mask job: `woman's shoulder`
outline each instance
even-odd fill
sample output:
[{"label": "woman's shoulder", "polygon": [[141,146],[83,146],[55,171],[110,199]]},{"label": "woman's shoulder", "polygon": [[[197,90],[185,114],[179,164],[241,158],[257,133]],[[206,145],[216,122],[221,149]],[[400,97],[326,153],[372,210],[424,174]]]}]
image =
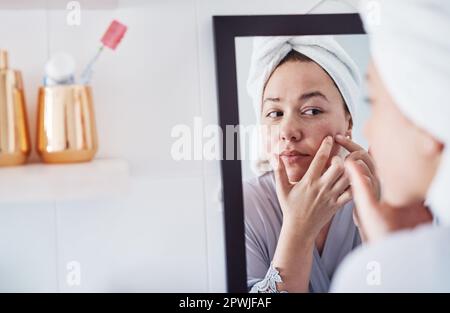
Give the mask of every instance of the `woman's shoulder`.
[{"label": "woman's shoulder", "polygon": [[271,219],[279,215],[281,216],[281,209],[279,206],[278,199],[276,194],[275,183],[273,172],[268,172],[264,174],[244,181],[243,186],[244,209],[246,215],[246,219],[256,219],[267,218]]},{"label": "woman's shoulder", "polygon": [[339,292],[413,292],[450,291],[450,247],[448,243],[450,239],[450,227],[439,227],[429,225],[410,230],[398,232],[375,244],[364,245],[357,249],[344,260],[335,276],[332,290]]},{"label": "woman's shoulder", "polygon": [[243,182],[244,186],[245,189],[245,187],[254,189],[258,190],[259,189],[274,189],[275,187],[275,180],[274,175],[272,171],[270,171],[252,178],[248,179]]},{"label": "woman's shoulder", "polygon": [[272,197],[276,197],[275,181],[274,177],[273,172],[268,172],[264,174],[247,180],[243,182],[243,191],[244,199],[251,200],[254,198],[258,199],[261,201],[270,199]]}]

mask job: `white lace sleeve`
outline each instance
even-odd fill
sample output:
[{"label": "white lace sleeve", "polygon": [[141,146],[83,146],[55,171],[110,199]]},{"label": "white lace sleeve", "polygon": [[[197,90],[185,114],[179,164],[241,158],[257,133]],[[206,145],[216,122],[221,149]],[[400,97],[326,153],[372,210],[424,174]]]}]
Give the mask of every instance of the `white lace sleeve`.
[{"label": "white lace sleeve", "polygon": [[252,293],[287,293],[287,291],[278,291],[276,283],[281,283],[283,282],[278,270],[274,267],[272,263],[271,263],[267,273],[264,279],[254,284],[250,291]]}]

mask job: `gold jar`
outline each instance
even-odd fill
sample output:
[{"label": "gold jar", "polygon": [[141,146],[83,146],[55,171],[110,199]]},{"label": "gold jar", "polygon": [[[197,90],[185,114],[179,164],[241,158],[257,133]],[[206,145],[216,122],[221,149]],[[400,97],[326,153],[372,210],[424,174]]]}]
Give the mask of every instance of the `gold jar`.
[{"label": "gold jar", "polygon": [[50,163],[63,163],[82,162],[89,161],[93,159],[98,149],[98,143],[91,86],[83,85],[57,85],[42,87],[39,89],[37,118],[37,151],[43,162]]},{"label": "gold jar", "polygon": [[25,163],[31,151],[27,114],[24,94],[22,77],[20,71],[9,69],[8,64],[8,55],[5,50],[1,50],[0,53],[0,166],[4,166],[19,165]]}]

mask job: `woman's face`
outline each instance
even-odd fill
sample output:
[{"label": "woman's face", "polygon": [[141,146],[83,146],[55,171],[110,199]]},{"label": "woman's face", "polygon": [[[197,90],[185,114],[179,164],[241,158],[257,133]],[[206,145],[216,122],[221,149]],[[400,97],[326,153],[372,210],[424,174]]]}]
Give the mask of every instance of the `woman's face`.
[{"label": "woman's face", "polygon": [[[263,95],[263,100],[261,121],[263,125],[268,126],[269,131],[265,135],[266,148],[271,155],[280,156],[286,168],[288,177],[291,182],[298,182],[306,172],[323,139],[329,135],[334,136],[338,134],[351,135],[351,129],[352,125],[350,115],[345,111],[343,99],[333,81],[321,67],[313,62],[288,61],[282,64],[273,72],[266,85]],[[339,152],[339,147],[334,145],[330,158]]]},{"label": "woman's face", "polygon": [[433,139],[430,135],[407,119],[399,109],[385,87],[374,65],[370,63],[368,71],[368,83],[371,107],[371,115],[365,126],[364,132],[370,146],[370,152],[374,159],[382,187],[382,198],[393,206],[407,206],[424,200],[426,192],[437,169],[441,147],[440,143]]}]

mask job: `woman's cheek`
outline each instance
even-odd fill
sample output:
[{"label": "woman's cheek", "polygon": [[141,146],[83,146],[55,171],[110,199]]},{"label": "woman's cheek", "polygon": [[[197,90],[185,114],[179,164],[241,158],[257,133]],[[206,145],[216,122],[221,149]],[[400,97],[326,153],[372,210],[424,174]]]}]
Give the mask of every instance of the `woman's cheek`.
[{"label": "woman's cheek", "polygon": [[[314,136],[314,149],[315,153],[318,151],[323,141],[327,136],[332,136],[334,139],[337,134],[345,135],[345,132],[337,130],[323,129],[321,130],[316,130],[318,134],[320,132],[320,136]],[[334,142],[330,153],[330,157],[329,159],[330,161],[333,156],[339,155],[339,154],[341,147],[340,145]]]},{"label": "woman's cheek", "polygon": [[279,136],[272,135],[270,142],[270,147],[269,147],[271,155],[272,154],[276,154],[280,153],[280,149],[279,148],[280,143]]},{"label": "woman's cheek", "polygon": [[394,129],[390,129],[388,124],[383,117],[377,110],[373,110],[373,113],[364,126],[364,135],[368,142],[370,150],[370,153],[374,160],[375,164],[383,164],[389,167],[391,163],[389,160],[391,152],[392,151],[388,145],[391,142],[398,142],[395,140],[386,140],[386,138],[391,138],[397,133]]},{"label": "woman's cheek", "polygon": [[264,150],[265,154],[271,156],[274,154],[279,152],[279,150],[277,150],[277,148],[279,144],[279,137],[274,135],[275,134],[268,134],[264,135],[262,140],[263,142]]}]

